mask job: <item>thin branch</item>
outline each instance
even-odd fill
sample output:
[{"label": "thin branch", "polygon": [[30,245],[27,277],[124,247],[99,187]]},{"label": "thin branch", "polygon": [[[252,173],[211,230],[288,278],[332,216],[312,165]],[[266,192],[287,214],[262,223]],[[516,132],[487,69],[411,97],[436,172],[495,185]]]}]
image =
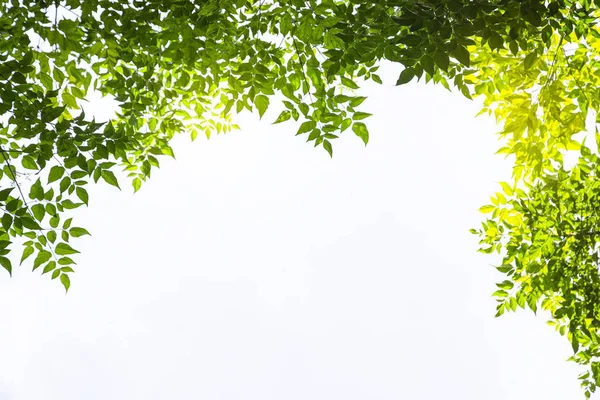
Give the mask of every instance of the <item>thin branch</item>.
[{"label": "thin branch", "polygon": [[6,152],[2,146],[0,146],[0,151],[2,154],[5,162],[9,168],[9,170],[11,173],[13,182],[14,182],[26,207],[29,211],[29,207],[25,197],[19,184],[14,171],[15,171],[10,162],[6,156]]}]

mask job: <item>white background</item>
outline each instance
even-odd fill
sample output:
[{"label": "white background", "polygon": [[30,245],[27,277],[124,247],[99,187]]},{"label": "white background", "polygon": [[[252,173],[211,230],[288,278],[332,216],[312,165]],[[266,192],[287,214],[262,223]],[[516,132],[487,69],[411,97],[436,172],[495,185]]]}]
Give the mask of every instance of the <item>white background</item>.
[{"label": "white background", "polygon": [[[192,143],[184,136],[175,141],[176,161],[161,158],[162,166],[136,196],[124,180],[122,193],[106,184],[90,188],[90,208],[78,212],[77,225],[87,227],[94,236],[77,239],[74,246],[82,251],[68,296],[60,284],[24,266],[16,269],[13,279],[0,274],[0,400],[258,399],[262,400],[445,399],[559,400],[582,398],[575,364],[564,362],[571,354],[569,342],[545,324],[545,318],[525,311],[495,319],[495,302],[490,296],[501,277],[491,265],[495,258],[477,253],[477,238],[467,232],[484,218],[477,210],[498,187],[497,182],[510,179],[510,162],[492,154],[500,147],[491,118],[474,118],[479,106],[440,87],[420,84],[393,87],[397,71],[388,67],[382,74],[386,85],[364,85],[369,98],[362,108],[376,115],[367,120],[372,139],[366,148],[350,131],[334,142],[334,159],[294,134],[298,124],[269,125],[278,113],[275,109],[260,121],[253,114],[238,117],[242,131]],[[92,105],[100,113],[106,106],[99,102]]]}]

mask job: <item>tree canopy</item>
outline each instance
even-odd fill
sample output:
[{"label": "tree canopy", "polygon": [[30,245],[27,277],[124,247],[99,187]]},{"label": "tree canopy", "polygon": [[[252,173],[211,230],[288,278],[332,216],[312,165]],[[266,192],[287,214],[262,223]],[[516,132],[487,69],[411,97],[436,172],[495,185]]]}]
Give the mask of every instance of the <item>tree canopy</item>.
[{"label": "tree canopy", "polygon": [[[370,138],[359,85],[366,80],[382,83],[376,71],[384,61],[398,64],[397,86],[416,80],[436,83],[469,98],[480,96],[484,101],[482,112],[495,116],[500,126],[500,152],[514,160],[514,181],[501,184],[501,189],[481,211],[490,215],[480,228],[472,231],[480,236],[483,253],[500,252],[505,280],[499,283],[497,315],[520,308],[548,310],[553,325],[572,342],[575,360],[588,369],[580,376],[587,398],[600,383],[600,315],[599,238],[600,162],[596,126],[600,95],[600,3],[595,0],[318,0],[160,0],[141,1],[91,0],[0,0],[0,208],[0,265],[12,274],[13,261],[33,260],[33,266],[69,288],[74,265],[71,240],[89,232],[73,224],[68,211],[89,203],[86,185],[101,180],[119,188],[123,170],[136,192],[159,164],[160,156],[174,156],[169,142],[177,133],[208,136],[238,128],[230,118],[243,110],[256,111],[261,117],[270,106],[281,110],[274,123],[296,120],[297,133],[332,155],[334,141],[342,132],[352,132],[366,144]],[[120,110],[110,121],[97,122],[80,108],[93,91],[115,98]],[[575,167],[565,162],[565,154],[579,154]]]}]

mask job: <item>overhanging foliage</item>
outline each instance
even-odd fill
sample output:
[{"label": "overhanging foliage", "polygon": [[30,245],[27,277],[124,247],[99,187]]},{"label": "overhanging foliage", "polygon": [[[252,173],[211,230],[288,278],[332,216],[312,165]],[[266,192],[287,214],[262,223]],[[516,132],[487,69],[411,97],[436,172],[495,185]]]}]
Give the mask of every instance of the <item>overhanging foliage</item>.
[{"label": "overhanging foliage", "polygon": [[[600,381],[598,328],[600,321],[597,242],[598,162],[596,146],[587,147],[577,139],[597,113],[600,96],[600,38],[597,1],[422,0],[351,0],[269,0],[146,1],[78,0],[54,1],[0,0],[0,204],[2,211],[0,234],[0,264],[11,274],[15,238],[22,246],[20,262],[32,257],[34,267],[60,280],[68,291],[73,266],[71,238],[89,234],[84,228],[73,226],[67,212],[89,202],[86,185],[101,180],[119,188],[117,168],[124,169],[137,192],[163,155],[174,156],[168,142],[178,133],[210,135],[235,129],[230,116],[243,110],[257,111],[261,117],[274,102],[281,111],[275,123],[297,120],[298,134],[333,155],[332,143],[342,132],[353,132],[366,144],[370,137],[365,119],[371,115],[361,110],[360,82],[368,79],[382,84],[376,70],[383,60],[399,64],[398,86],[417,79],[440,84],[467,97],[483,96],[486,111],[500,121],[503,144],[499,152],[515,158],[514,182],[503,184],[492,205],[481,208],[492,215],[476,233],[481,234],[482,252],[502,252],[505,281],[498,284],[498,314],[528,305],[534,311],[541,307],[552,313],[552,323],[569,336],[576,354],[573,358],[591,368],[581,379],[588,398]],[[98,123],[81,112],[81,105],[93,90],[115,98],[121,109],[109,122]],[[564,154],[572,149],[582,152],[576,168],[564,166]]]}]

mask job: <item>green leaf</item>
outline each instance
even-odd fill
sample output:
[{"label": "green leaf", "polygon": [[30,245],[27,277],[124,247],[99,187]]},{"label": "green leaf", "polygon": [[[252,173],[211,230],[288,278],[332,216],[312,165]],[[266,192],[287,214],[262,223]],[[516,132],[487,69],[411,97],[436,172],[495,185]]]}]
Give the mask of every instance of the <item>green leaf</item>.
[{"label": "green leaf", "polygon": [[63,229],[67,229],[70,228],[72,222],[72,218],[68,218],[68,219],[64,221],[63,225]]},{"label": "green leaf", "polygon": [[8,231],[12,225],[13,219],[12,215],[9,213],[4,213],[1,220],[2,226],[6,231]]},{"label": "green leaf", "polygon": [[59,243],[56,247],[55,251],[57,255],[69,255],[78,253],[80,252],[76,250],[72,248],[72,247],[65,243]]},{"label": "green leaf", "polygon": [[328,30],[325,34],[324,38],[324,42],[323,42],[326,48],[333,49],[345,49],[345,44],[343,40],[334,34],[329,31]]},{"label": "green leaf", "polygon": [[19,207],[21,205],[21,201],[18,199],[13,199],[6,204],[6,211],[10,212],[11,213],[15,212]]},{"label": "green leaf", "polygon": [[70,235],[74,237],[79,237],[85,235],[90,235],[90,234],[86,229],[79,227],[74,227],[69,230]]},{"label": "green leaf", "polygon": [[397,86],[405,84],[409,82],[414,78],[415,74],[415,72],[413,68],[405,68],[401,73],[396,83]]},{"label": "green leaf", "polygon": [[435,65],[434,61],[430,56],[426,54],[421,58],[420,62],[421,66],[425,72],[432,76],[435,74]]},{"label": "green leaf", "polygon": [[11,187],[6,189],[0,190],[0,201],[4,202],[5,201],[6,201],[11,192],[14,190],[14,187]]},{"label": "green leaf", "polygon": [[48,177],[48,182],[49,184],[60,179],[63,175],[65,171],[64,167],[60,166],[53,166],[50,170]]},{"label": "green leaf", "polygon": [[448,54],[443,51],[439,50],[436,50],[434,54],[433,59],[435,63],[438,67],[444,71],[448,71],[449,65],[449,59]]},{"label": "green leaf", "polygon": [[64,287],[67,293],[70,287],[70,279],[68,275],[64,273],[60,275],[60,280]]},{"label": "green leaf", "polygon": [[361,122],[355,122],[352,127],[353,132],[364,141],[365,145],[367,145],[369,140],[369,133],[367,128],[365,124]]},{"label": "green leaf", "polygon": [[279,26],[280,32],[284,36],[291,32],[292,28],[293,30],[293,25],[292,18],[289,13],[285,13],[283,17],[281,18]]},{"label": "green leaf", "polygon": [[44,190],[41,183],[41,180],[38,178],[34,184],[32,185],[30,189],[29,196],[31,199],[42,200],[44,199]]},{"label": "green leaf", "polygon": [[496,284],[500,289],[509,290],[513,288],[514,287],[514,283],[510,281],[506,280],[502,282],[497,284]]},{"label": "green leaf", "polygon": [[3,256],[0,256],[0,265],[10,273],[8,274],[12,276],[12,265],[10,259],[7,258]]},{"label": "green leaf", "polygon": [[23,74],[19,72],[15,72],[12,77],[12,81],[19,84],[23,84],[27,83],[27,79],[26,78]]},{"label": "green leaf", "polygon": [[74,209],[79,207],[84,204],[82,203],[76,203],[74,202],[69,199],[65,199],[60,203],[62,207],[63,207],[66,209]]},{"label": "green leaf", "polygon": [[46,212],[51,216],[56,216],[57,212],[57,210],[54,204],[48,203],[45,208],[46,208]]},{"label": "green leaf", "polygon": [[39,224],[34,220],[31,218],[27,216],[23,216],[20,220],[23,226],[28,229],[33,230],[40,230],[41,228]]},{"label": "green leaf", "polygon": [[31,51],[27,51],[24,55],[21,61],[22,64],[25,65],[31,65],[33,61],[33,52]]},{"label": "green leaf", "polygon": [[263,116],[269,106],[269,99],[267,96],[263,95],[257,95],[254,100],[254,103],[259,113],[260,119]]},{"label": "green leaf", "polygon": [[464,46],[458,45],[452,54],[460,63],[467,67],[471,66],[470,65],[470,54],[466,48]]},{"label": "green leaf", "polygon": [[62,96],[64,103],[65,104],[70,108],[74,109],[78,109],[79,108],[77,104],[77,102],[74,96],[69,93],[65,91],[63,91]]},{"label": "green leaf", "polygon": [[313,129],[309,135],[307,141],[310,141],[315,140],[321,136],[321,133],[319,129]]},{"label": "green leaf", "polygon": [[54,261],[49,261],[44,268],[42,274],[45,274],[52,271],[56,268],[56,262]]},{"label": "green leaf", "polygon": [[343,85],[352,89],[359,89],[359,86],[353,80],[346,77],[341,77],[341,80]]},{"label": "green leaf", "polygon": [[36,258],[34,259],[33,270],[37,269],[40,266],[46,262],[50,259],[52,255],[50,252],[45,250],[40,250]]},{"label": "green leaf", "polygon": [[81,201],[88,206],[89,196],[87,192],[84,188],[80,187],[77,187],[76,190],[76,194]]},{"label": "green leaf", "polygon": [[574,353],[577,353],[579,349],[579,342],[577,338],[577,335],[571,335],[571,342],[572,348]]},{"label": "green leaf", "polygon": [[362,120],[371,116],[372,116],[372,114],[364,112],[358,112],[354,113],[352,118],[356,121],[361,120]]},{"label": "green leaf", "polygon": [[343,120],[340,128],[342,132],[344,131],[351,126],[352,122],[353,122],[352,119],[348,118],[347,118]]},{"label": "green leaf", "polygon": [[38,221],[42,221],[46,213],[45,208],[42,204],[36,204],[31,207],[31,210],[34,216]]},{"label": "green leaf", "polygon": [[492,32],[488,41],[488,43],[491,49],[502,49],[504,46],[504,41],[501,35],[498,34],[494,32]]},{"label": "green leaf", "polygon": [[175,155],[171,147],[167,146],[164,146],[160,148],[161,153],[165,155],[167,155],[175,159]]},{"label": "green leaf", "polygon": [[527,21],[533,25],[537,27],[542,25],[542,20],[540,16],[536,11],[535,8],[531,7],[533,8],[528,8],[526,16]]},{"label": "green leaf", "polygon": [[323,141],[323,146],[329,154],[331,158],[333,156],[332,151],[332,146],[330,142],[326,139],[324,140]]},{"label": "green leaf", "polygon": [[33,254],[34,250],[34,248],[29,246],[27,247],[25,247],[20,261],[20,265],[30,256]]},{"label": "green leaf", "polygon": [[525,69],[531,69],[537,60],[538,59],[538,55],[534,52],[532,52],[527,55],[524,60],[524,65]]},{"label": "green leaf", "polygon": [[113,172],[108,170],[102,170],[101,175],[104,180],[111,185],[112,185],[120,189],[117,179]]},{"label": "green leaf", "polygon": [[283,110],[273,124],[277,124],[288,120],[291,118],[291,113],[289,110],[285,110],[284,112]]},{"label": "green leaf", "polygon": [[60,187],[60,192],[62,193],[68,190],[71,185],[71,179],[67,176],[61,180],[59,187]]},{"label": "green leaf", "polygon": [[[40,193],[40,194],[44,194],[43,195],[42,199],[45,200],[50,201],[54,199],[54,192],[53,188],[51,188],[45,193],[43,193],[43,188]],[[38,200],[40,200],[39,197]],[[41,183],[40,186],[41,188]]]},{"label": "green leaf", "polygon": [[357,107],[361,105],[367,98],[368,97],[362,96],[358,96],[353,98],[350,100],[350,105],[353,107]]},{"label": "green leaf", "polygon": [[316,123],[313,121],[304,121],[300,126],[296,134],[297,135],[303,134],[304,133],[309,132],[315,128],[316,127]]},{"label": "green leaf", "polygon": [[50,226],[54,228],[57,228],[58,225],[60,220],[58,216],[53,216],[49,221]]},{"label": "green leaf", "polygon": [[22,160],[22,164],[24,168],[34,170],[38,170],[38,166],[33,157],[29,156],[24,156]]},{"label": "green leaf", "polygon": [[58,260],[58,264],[61,265],[72,265],[76,263],[71,259],[72,258],[67,257],[62,257]]},{"label": "green leaf", "polygon": [[64,111],[66,107],[59,107],[55,108],[44,108],[41,115],[42,117],[42,121],[45,122],[51,122],[58,118]]}]

